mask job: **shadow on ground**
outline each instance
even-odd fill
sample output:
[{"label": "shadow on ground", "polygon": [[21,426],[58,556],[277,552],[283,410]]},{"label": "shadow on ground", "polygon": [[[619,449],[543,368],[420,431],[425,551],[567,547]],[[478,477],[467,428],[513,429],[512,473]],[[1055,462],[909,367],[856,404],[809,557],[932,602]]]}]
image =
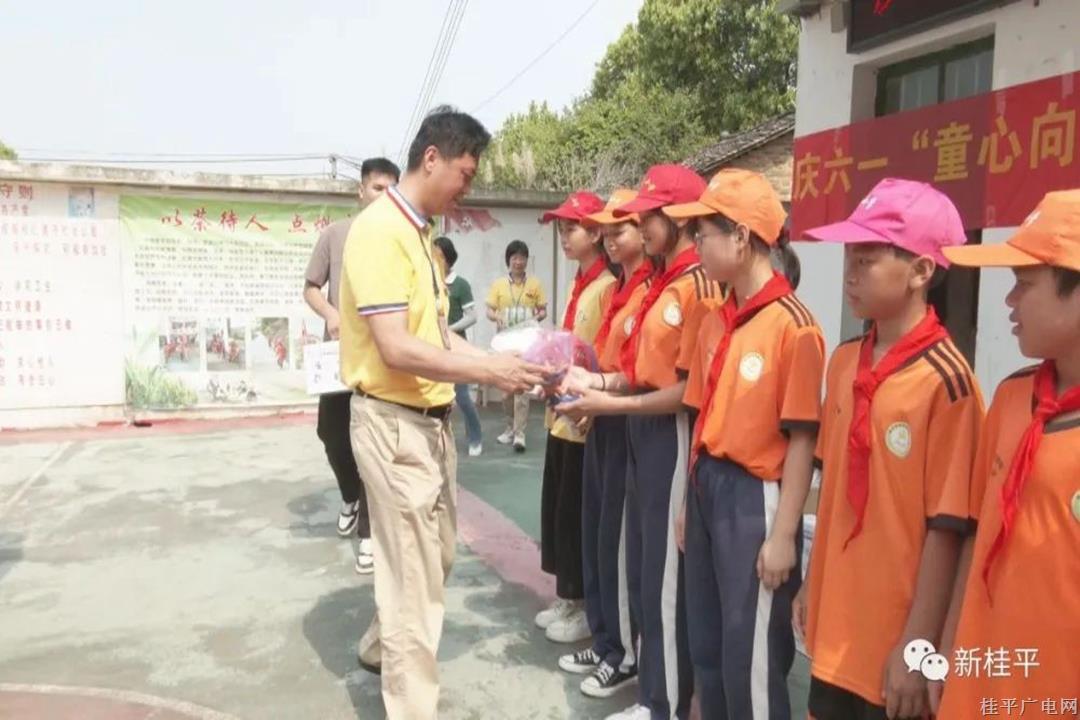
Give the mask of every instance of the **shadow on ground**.
[{"label": "shadow on ground", "polygon": [[376,708],[380,718],[385,716],[381,700],[379,678],[369,674],[359,668],[356,654],[357,642],[361,631],[374,613],[374,601],[372,591],[369,586],[364,588],[350,588],[337,590],[320,597],[312,608],[302,619],[303,635],[318,656],[324,668],[336,677],[346,680],[346,689],[351,703],[359,719],[376,717],[372,714]]},{"label": "shadow on ground", "polygon": [[0,532],[0,582],[23,558],[22,544],[23,538],[21,534],[9,532]]}]

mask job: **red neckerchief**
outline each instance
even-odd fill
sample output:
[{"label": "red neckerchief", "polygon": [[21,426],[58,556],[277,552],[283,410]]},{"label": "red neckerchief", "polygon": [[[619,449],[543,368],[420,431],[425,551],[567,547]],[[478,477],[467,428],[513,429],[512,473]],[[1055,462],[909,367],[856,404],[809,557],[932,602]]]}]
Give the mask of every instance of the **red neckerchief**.
[{"label": "red neckerchief", "polygon": [[861,344],[855,380],[853,384],[853,410],[848,439],[849,458],[847,498],[855,513],[855,526],[845,542],[844,547],[861,532],[869,493],[871,420],[870,409],[873,396],[880,385],[891,375],[904,366],[913,358],[937,343],[948,338],[948,334],[931,306],[921,321],[890,348],[877,364],[873,367],[873,352],[877,337],[877,325],[873,326]]},{"label": "red neckerchief", "polygon": [[673,262],[651,286],[644,298],[635,318],[632,331],[620,351],[620,366],[631,387],[636,387],[636,364],[640,335],[645,318],[666,287],[690,268],[699,264],[700,260],[696,248],[691,247],[678,255]]},{"label": "red neckerchief", "polygon": [[569,303],[564,316],[563,328],[568,331],[573,331],[576,317],[578,303],[581,295],[585,288],[602,274],[607,267],[603,257],[598,257],[590,267],[583,274],[579,267]]},{"label": "red neckerchief", "polygon": [[626,306],[635,290],[653,274],[653,267],[651,262],[647,257],[634,272],[612,296],[601,325],[596,337],[594,345],[598,352],[602,352],[610,332],[613,319],[618,312]]},{"label": "red neckerchief", "polygon": [[1033,393],[1036,405],[1031,420],[1022,437],[1012,460],[1009,471],[1000,493],[1002,525],[987,555],[982,572],[983,581],[989,595],[989,577],[992,566],[997,556],[1003,549],[1013,528],[1019,507],[1020,496],[1033,468],[1035,457],[1043,435],[1046,423],[1056,416],[1080,410],[1080,386],[1072,388],[1056,398],[1057,371],[1053,360],[1045,360],[1035,373]]},{"label": "red neckerchief", "polygon": [[728,298],[717,310],[723,320],[724,326],[724,333],[718,343],[709,368],[705,392],[693,433],[691,445],[691,460],[690,467],[692,472],[702,448],[701,438],[704,427],[711,410],[712,403],[734,332],[758,313],[761,309],[793,292],[789,282],[783,275],[774,272],[773,277],[741,307],[737,307],[734,293],[729,294]]}]

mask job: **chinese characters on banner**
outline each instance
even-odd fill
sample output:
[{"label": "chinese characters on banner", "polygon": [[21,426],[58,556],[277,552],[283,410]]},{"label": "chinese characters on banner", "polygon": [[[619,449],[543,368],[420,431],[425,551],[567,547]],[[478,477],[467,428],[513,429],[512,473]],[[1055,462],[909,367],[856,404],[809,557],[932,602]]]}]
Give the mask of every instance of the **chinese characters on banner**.
[{"label": "chinese characters on banner", "polygon": [[1012,87],[982,95],[914,110],[796,138],[794,145],[794,174],[792,194],[792,237],[800,238],[805,229],[845,219],[860,199],[883,177],[900,177],[930,182],[951,197],[968,229],[1019,225],[1047,191],[1080,187],[1080,96],[1077,92],[1080,72]]},{"label": "chinese characters on banner", "polygon": [[305,306],[302,296],[304,273],[319,234],[334,221],[351,215],[351,206],[301,205],[240,202],[194,198],[123,196],[119,204],[120,221],[125,231],[124,288],[127,324],[132,330],[128,355],[128,387],[141,389],[127,400],[135,407],[165,409],[212,403],[285,404],[308,401],[303,370],[304,346],[321,340],[322,322]]},{"label": "chinese characters on banner", "polygon": [[0,180],[0,410],[118,404],[123,402],[122,349],[122,307],[120,293],[120,257],[115,218],[104,220],[92,189]]}]

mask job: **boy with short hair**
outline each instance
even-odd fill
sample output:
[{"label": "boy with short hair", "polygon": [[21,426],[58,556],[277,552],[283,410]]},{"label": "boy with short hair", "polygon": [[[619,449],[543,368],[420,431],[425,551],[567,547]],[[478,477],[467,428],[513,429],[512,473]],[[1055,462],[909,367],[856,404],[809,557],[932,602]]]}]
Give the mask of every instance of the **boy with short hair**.
[{"label": "boy with short hair", "polygon": [[927,301],[927,292],[949,263],[941,250],[966,242],[959,213],[946,196],[927,184],[886,178],[873,189],[846,221],[808,231],[810,238],[845,244],[844,289],[855,315],[872,322],[866,336],[841,344],[830,359],[816,456],[822,471],[822,490],[809,574],[794,608],[796,626],[804,630],[812,660],[809,710],[819,720],[923,717],[929,703],[926,678],[906,666],[903,648],[914,639],[939,642],[962,544],[969,531],[969,490],[972,466],[983,417],[983,399],[972,372]]},{"label": "boy with short hair", "polygon": [[[978,534],[967,541],[943,643],[954,667],[945,685],[939,718],[962,718],[989,715],[984,700],[1015,700],[1017,715],[1078,717],[1076,700],[1080,684],[1080,596],[1075,592],[1080,574],[1080,342],[1080,189],[1049,193],[1014,236],[1005,244],[946,250],[947,256],[959,265],[1011,268],[1017,280],[1006,300],[1022,354],[1041,363],[1013,374],[999,385],[990,408],[975,464],[972,516],[978,523]],[[986,673],[987,652],[999,653],[992,660],[1008,672]],[[950,636],[959,616],[954,643]],[[973,661],[983,667],[962,666]]]}]

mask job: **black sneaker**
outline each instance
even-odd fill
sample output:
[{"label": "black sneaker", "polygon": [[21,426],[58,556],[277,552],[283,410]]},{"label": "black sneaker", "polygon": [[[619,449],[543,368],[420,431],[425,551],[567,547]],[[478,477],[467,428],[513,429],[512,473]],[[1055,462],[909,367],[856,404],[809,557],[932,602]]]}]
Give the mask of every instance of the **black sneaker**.
[{"label": "black sneaker", "polygon": [[596,698],[606,698],[612,696],[622,688],[635,684],[637,680],[636,668],[632,669],[627,673],[602,661],[598,666],[593,674],[582,682],[580,688],[585,695]]},{"label": "black sneaker", "polygon": [[566,672],[578,674],[586,674],[593,673],[601,663],[601,658],[590,648],[573,653],[561,656],[558,662],[559,667]]}]

